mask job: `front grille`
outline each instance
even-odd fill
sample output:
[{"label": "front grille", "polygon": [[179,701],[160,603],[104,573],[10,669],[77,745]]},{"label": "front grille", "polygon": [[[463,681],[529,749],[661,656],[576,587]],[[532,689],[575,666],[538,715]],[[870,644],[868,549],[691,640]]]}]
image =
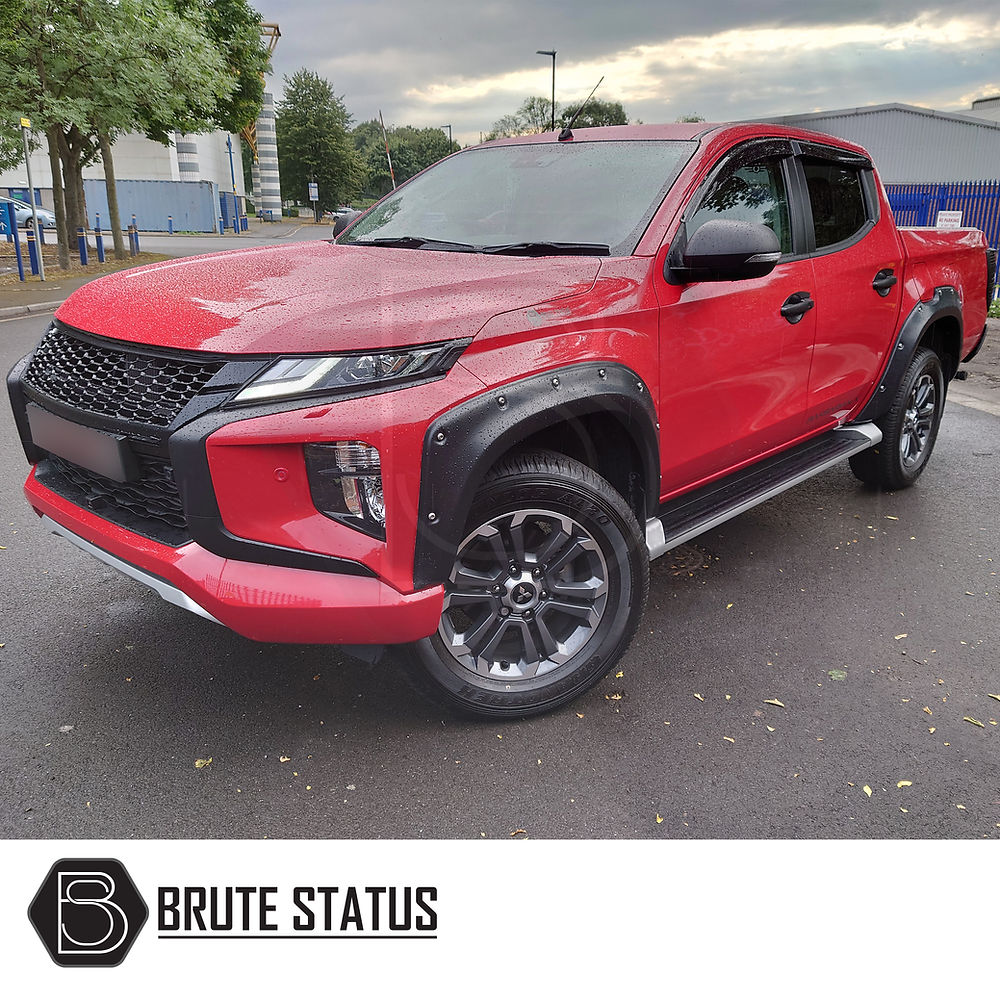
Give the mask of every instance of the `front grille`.
[{"label": "front grille", "polygon": [[74,336],[57,323],[50,328],[39,345],[24,376],[24,382],[29,388],[76,409],[125,421],[166,428],[186,405],[222,367],[223,361],[203,361],[196,358],[160,356],[87,340]]},{"label": "front grille", "polygon": [[124,483],[105,477],[53,455],[38,465],[35,475],[42,484],[76,505],[92,511],[105,519],[151,539],[176,547],[190,540],[181,500],[171,466],[161,458],[145,455],[138,456],[141,473],[139,480]]}]

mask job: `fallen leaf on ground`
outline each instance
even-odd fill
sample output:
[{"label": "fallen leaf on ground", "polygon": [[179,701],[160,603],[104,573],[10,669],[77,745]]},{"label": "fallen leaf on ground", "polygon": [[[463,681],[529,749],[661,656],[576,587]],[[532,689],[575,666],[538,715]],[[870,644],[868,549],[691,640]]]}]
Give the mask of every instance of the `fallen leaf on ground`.
[{"label": "fallen leaf on ground", "polygon": [[863,791],[865,792],[866,796],[870,798],[873,795],[872,790],[867,784],[863,786]]},{"label": "fallen leaf on ground", "polygon": [[581,719],[582,719],[585,717],[583,713],[576,713],[577,717]]},{"label": "fallen leaf on ground", "polygon": [[767,728],[769,732],[775,732],[775,728],[768,725]]},{"label": "fallen leaf on ground", "polygon": [[925,713],[929,715],[932,715],[933,713],[931,709],[926,706],[921,710]]},{"label": "fallen leaf on ground", "polygon": [[785,707],[783,703],[777,699],[765,699],[763,703],[773,705],[784,708]]},{"label": "fallen leaf on ground", "polygon": [[623,671],[618,671],[615,675],[616,678],[623,678],[624,674],[623,675]]},{"label": "fallen leaf on ground", "polygon": [[527,835],[527,831],[523,829],[518,829],[511,832],[510,835],[512,837],[519,835]]},{"label": "fallen leaf on ground", "polygon": [[930,727],[928,731],[932,734],[936,731],[936,727]]},{"label": "fallen leaf on ground", "polygon": [[901,633],[903,634],[899,634],[894,637],[897,641],[903,638],[908,637],[908,633]]},{"label": "fallen leaf on ground", "polygon": [[902,807],[900,807],[900,811],[904,813],[908,813],[908,811],[906,808]]},{"label": "fallen leaf on ground", "polygon": [[995,700],[1000,701],[1000,694],[992,694],[992,693],[987,696]]},{"label": "fallen leaf on ground", "polygon": [[694,693],[694,697],[700,701],[704,702],[705,700],[703,696],[699,693]]},{"label": "fallen leaf on ground", "polygon": [[622,700],[623,696],[622,692],[616,692],[606,695],[606,700],[613,700],[617,701]]},{"label": "fallen leaf on ground", "polygon": [[897,788],[900,788],[912,786],[912,781],[906,780],[902,780],[897,783]]},{"label": "fallen leaf on ground", "polygon": [[656,814],[656,823],[658,824],[662,824],[663,820],[663,818],[658,814]]},{"label": "fallen leaf on ground", "polygon": [[961,804],[956,804],[956,808],[962,810],[966,810],[965,806]]},{"label": "fallen leaf on ground", "polygon": [[724,740],[734,744],[735,743],[735,739],[731,737],[725,736],[727,737],[723,737]]},{"label": "fallen leaf on ground", "polygon": [[981,728],[985,728],[983,723],[969,716],[965,716],[963,720]]},{"label": "fallen leaf on ground", "polygon": [[71,731],[75,728],[73,725],[64,725],[59,727],[59,731],[62,733],[67,733]]},{"label": "fallen leaf on ground", "polygon": [[287,756],[280,756],[279,760],[282,764],[291,760],[291,758]]},{"label": "fallen leaf on ground", "polygon": [[208,766],[212,763],[213,759],[214,758],[210,757],[206,759],[198,759],[194,762],[194,766],[199,769],[202,769]]},{"label": "fallen leaf on ground", "polygon": [[889,515],[885,515],[885,519],[895,520],[899,520],[899,518],[895,516]]}]

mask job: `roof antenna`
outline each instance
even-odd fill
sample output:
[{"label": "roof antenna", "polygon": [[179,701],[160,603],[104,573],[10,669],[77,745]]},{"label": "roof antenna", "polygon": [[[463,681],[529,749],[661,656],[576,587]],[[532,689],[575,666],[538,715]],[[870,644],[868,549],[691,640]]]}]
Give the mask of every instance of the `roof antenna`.
[{"label": "roof antenna", "polygon": [[574,115],[569,124],[560,133],[557,140],[561,142],[573,139],[572,127],[575,123],[604,79],[604,76],[602,76],[589,95]]}]

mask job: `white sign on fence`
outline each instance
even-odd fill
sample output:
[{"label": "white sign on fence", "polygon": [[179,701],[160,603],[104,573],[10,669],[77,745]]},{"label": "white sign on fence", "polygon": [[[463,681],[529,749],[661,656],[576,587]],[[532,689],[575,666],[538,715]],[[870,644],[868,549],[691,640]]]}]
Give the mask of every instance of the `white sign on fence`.
[{"label": "white sign on fence", "polygon": [[963,211],[940,211],[937,213],[936,228],[941,229],[957,229],[962,227]]},{"label": "white sign on fence", "polygon": [[315,202],[319,200],[318,189],[318,183],[314,182],[309,182],[308,186],[309,190],[309,201]]}]

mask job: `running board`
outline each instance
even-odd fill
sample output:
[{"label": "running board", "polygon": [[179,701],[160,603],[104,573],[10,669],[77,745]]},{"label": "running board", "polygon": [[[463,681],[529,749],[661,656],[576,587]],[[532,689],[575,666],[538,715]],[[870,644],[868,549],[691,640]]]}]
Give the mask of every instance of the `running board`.
[{"label": "running board", "polygon": [[662,506],[657,517],[651,518],[646,522],[646,542],[650,559],[655,559],[673,548],[832,467],[850,456],[877,445],[882,439],[881,430],[873,423],[838,428],[690,493],[677,497]]}]

